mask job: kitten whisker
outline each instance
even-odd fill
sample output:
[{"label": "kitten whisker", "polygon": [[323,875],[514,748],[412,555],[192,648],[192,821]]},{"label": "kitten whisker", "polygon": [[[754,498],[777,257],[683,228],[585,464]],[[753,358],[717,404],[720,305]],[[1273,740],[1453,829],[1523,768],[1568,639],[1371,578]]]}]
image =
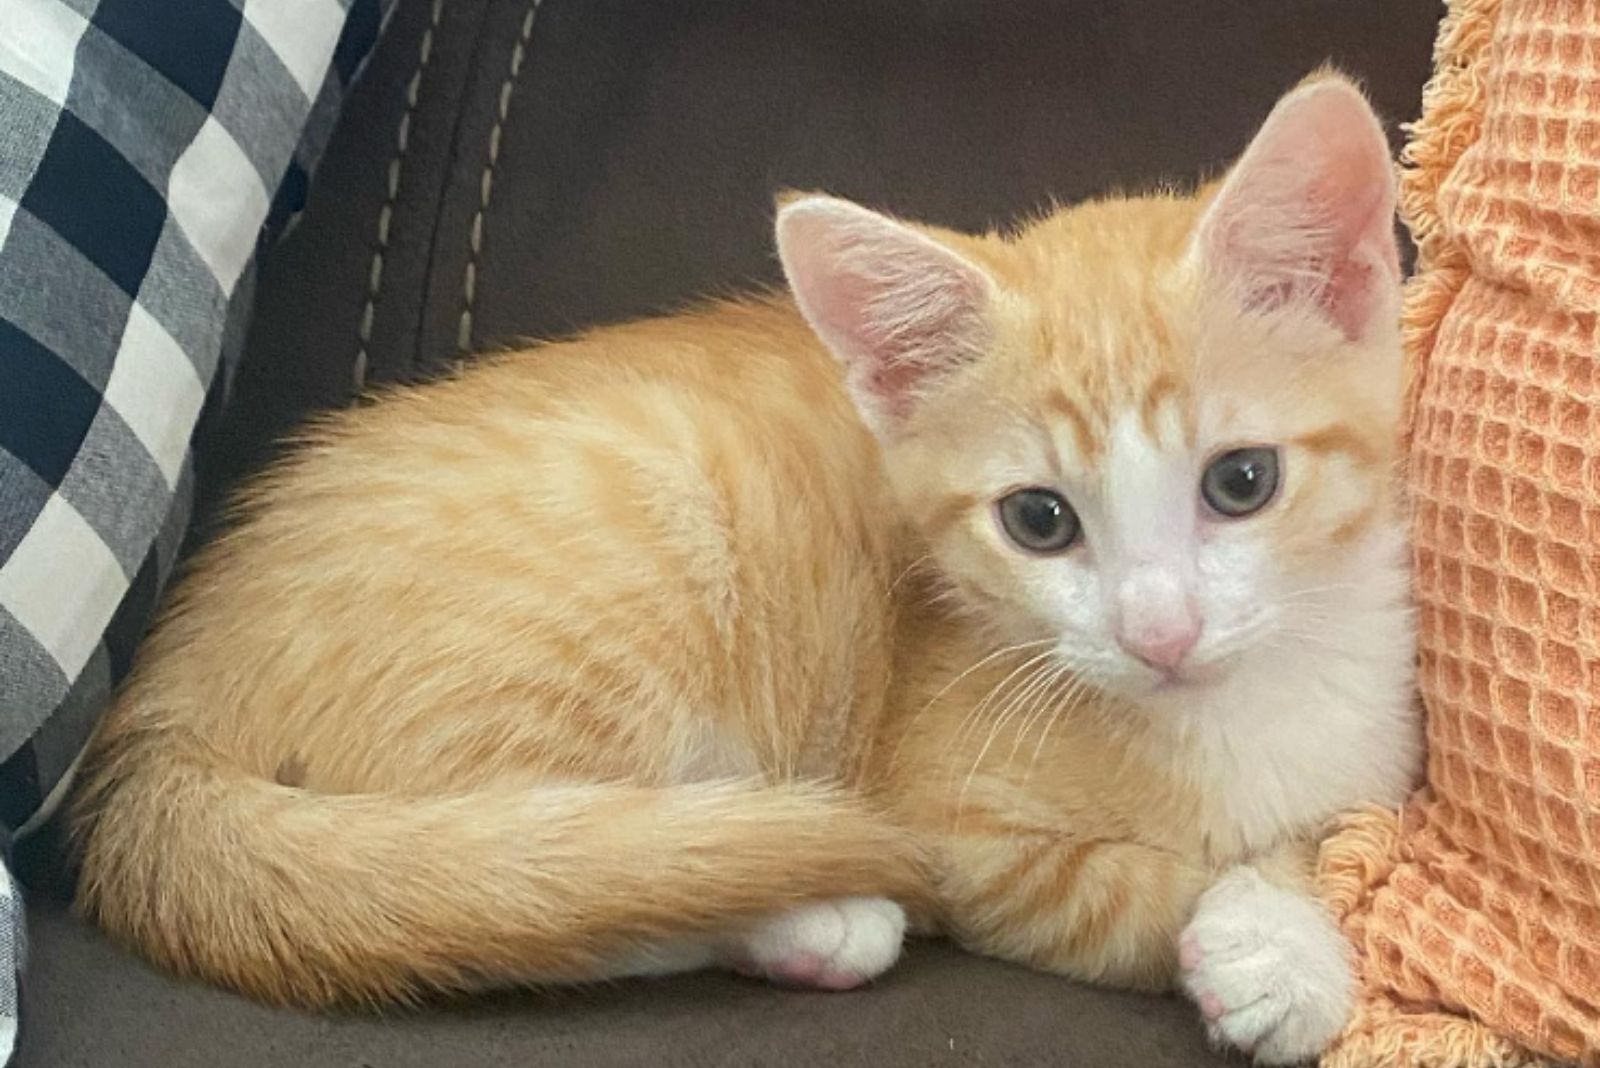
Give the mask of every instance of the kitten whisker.
[{"label": "kitten whisker", "polygon": [[897,577],[888,585],[887,594],[892,597],[904,580],[926,563],[933,560],[933,553],[927,553],[915,559],[903,569]]},{"label": "kitten whisker", "polygon": [[[980,658],[950,680],[920,707],[914,715],[908,718],[908,722],[925,714],[955,687],[964,680],[988,664],[1004,656],[1027,651],[1053,643],[1053,639],[1045,638],[1003,646]],[[896,744],[895,753],[890,762],[891,769],[897,769],[903,748],[910,731],[902,729]]]},{"label": "kitten whisker", "polygon": [[1000,714],[991,719],[988,735],[974,757],[962,787],[957,796],[956,809],[958,823],[965,806],[965,800],[970,786],[992,745],[1016,711],[1029,696],[1040,680],[1049,675],[1053,665],[1035,658],[1036,666],[1007,700]]},{"label": "kitten whisker", "polygon": [[1070,665],[1063,663],[1058,665],[1048,680],[1038,700],[1034,701],[1034,707],[1017,732],[1012,751],[1008,759],[1015,760],[1022,744],[1037,722],[1043,717],[1047,716],[1057,701],[1056,687],[1064,677],[1072,674],[1073,670]]},{"label": "kitten whisker", "polygon": [[1054,711],[1046,723],[1035,746],[1024,780],[1024,785],[1030,780],[1041,756],[1050,733],[1058,722],[1072,713],[1087,700],[1098,692],[1085,675],[1080,674],[1075,676],[1065,695],[1054,707]]},{"label": "kitten whisker", "polygon": [[1019,689],[1031,681],[1032,675],[1051,655],[1051,651],[1047,650],[1026,660],[987,692],[985,696],[965,714],[957,731],[951,742],[950,748],[959,747],[970,739],[972,731],[983,721],[985,712],[999,699],[1006,686],[1019,676],[1024,679],[1016,684]]}]

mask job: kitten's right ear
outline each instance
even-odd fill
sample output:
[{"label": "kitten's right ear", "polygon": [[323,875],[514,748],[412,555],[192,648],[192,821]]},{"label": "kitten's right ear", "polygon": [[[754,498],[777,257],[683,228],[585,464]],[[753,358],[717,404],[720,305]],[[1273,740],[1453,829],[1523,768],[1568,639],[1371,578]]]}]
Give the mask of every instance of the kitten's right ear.
[{"label": "kitten's right ear", "polygon": [[1281,99],[1212,200],[1198,228],[1196,250],[1205,267],[1228,285],[1246,308],[1265,311],[1298,304],[1318,312],[1353,339],[1398,322],[1399,262],[1394,226],[1395,179],[1383,126],[1354,82],[1332,72],[1321,72]]},{"label": "kitten's right ear", "polygon": [[912,227],[838,198],[810,195],[781,201],[775,229],[779,256],[801,313],[821,340],[844,365],[851,394],[868,426],[882,437],[891,437],[939,378],[983,353],[989,342],[988,311],[996,289],[988,273],[944,245]]}]

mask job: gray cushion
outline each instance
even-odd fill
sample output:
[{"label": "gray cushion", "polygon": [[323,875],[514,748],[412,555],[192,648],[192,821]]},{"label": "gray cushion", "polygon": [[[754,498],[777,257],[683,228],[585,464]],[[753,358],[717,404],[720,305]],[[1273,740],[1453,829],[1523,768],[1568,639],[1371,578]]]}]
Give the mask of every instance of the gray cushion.
[{"label": "gray cushion", "polygon": [[935,1065],[1050,1065],[1062,1068],[1200,1068],[1227,1063],[1206,1049],[1197,1015],[1181,1001],[1086,988],[934,944],[914,945],[906,960],[873,989],[844,994],[789,993],[730,976],[704,975],[554,993],[507,994],[465,1005],[390,1016],[322,1018],[264,1008],[226,993],[169,980],[125,954],[55,904],[30,908],[35,945],[21,1063],[24,1068],[606,1068],[757,1068],[924,1068]]}]

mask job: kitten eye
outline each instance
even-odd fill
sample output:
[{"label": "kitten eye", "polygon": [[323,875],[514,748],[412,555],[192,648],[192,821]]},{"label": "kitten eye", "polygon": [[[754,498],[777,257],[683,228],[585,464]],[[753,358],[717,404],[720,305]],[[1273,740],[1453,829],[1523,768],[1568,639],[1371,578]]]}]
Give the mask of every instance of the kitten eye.
[{"label": "kitten eye", "polygon": [[1202,496],[1208,505],[1219,514],[1231,518],[1247,516],[1263,508],[1274,497],[1279,481],[1279,453],[1274,447],[1250,447],[1230,451],[1215,459],[1203,474],[1201,485]]},{"label": "kitten eye", "polygon": [[1081,525],[1077,514],[1062,496],[1050,490],[1032,488],[1015,491],[998,501],[998,512],[1002,527],[1010,539],[1021,548],[1036,553],[1057,553],[1071,547],[1081,536]]}]

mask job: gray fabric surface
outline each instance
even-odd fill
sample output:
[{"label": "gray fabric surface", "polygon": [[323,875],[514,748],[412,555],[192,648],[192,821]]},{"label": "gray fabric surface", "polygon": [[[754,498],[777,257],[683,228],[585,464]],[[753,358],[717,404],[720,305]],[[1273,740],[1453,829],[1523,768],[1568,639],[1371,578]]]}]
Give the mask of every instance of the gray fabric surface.
[{"label": "gray fabric surface", "polygon": [[507,994],[468,1005],[395,1016],[319,1018],[262,1008],[227,994],[167,980],[120,952],[55,904],[30,908],[33,936],[27,1028],[23,1034],[20,1068],[715,1068],[932,1068],[936,1066],[1054,1066],[1058,1068],[1203,1068],[1228,1062],[1207,1050],[1194,1011],[1180,1001],[1089,989],[996,962],[967,957],[944,945],[920,944],[878,987],[847,994],[788,993],[729,976],[707,975],[557,993]]}]

